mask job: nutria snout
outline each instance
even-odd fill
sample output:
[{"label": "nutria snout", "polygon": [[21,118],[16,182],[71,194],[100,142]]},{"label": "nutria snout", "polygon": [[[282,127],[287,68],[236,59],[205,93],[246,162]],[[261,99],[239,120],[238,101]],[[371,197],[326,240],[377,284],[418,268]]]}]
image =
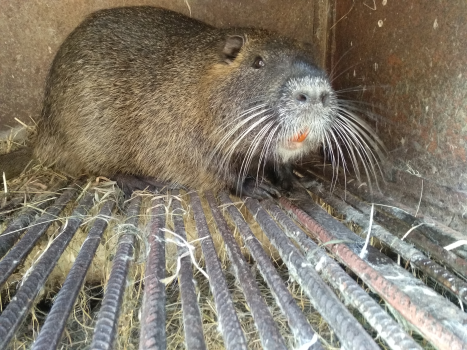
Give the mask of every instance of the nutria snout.
[{"label": "nutria snout", "polygon": [[171,11],[150,7],[130,7],[104,10],[92,14],[71,33],[61,46],[53,62],[47,81],[44,103],[35,143],[35,156],[47,164],[51,164],[71,174],[92,173],[101,175],[128,174],[173,183],[200,190],[209,188],[214,190],[231,189],[241,194],[259,197],[278,192],[269,186],[256,187],[252,177],[261,178],[267,175],[276,185],[286,188],[291,186],[291,163],[333,139],[332,129],[339,118],[337,98],[326,75],[313,61],[314,52],[311,46],[263,30],[247,28],[219,29]]}]

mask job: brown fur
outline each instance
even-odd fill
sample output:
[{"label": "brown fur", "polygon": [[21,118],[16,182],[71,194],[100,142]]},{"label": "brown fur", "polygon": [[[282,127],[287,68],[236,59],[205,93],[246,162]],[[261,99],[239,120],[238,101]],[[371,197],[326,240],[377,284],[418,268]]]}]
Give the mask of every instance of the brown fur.
[{"label": "brown fur", "polygon": [[[227,144],[213,157],[212,152],[222,137],[220,129],[248,108],[248,101],[260,90],[262,98],[269,101],[279,98],[279,91],[284,82],[284,77],[276,71],[260,76],[251,67],[255,55],[260,55],[268,61],[282,62],[283,57],[305,57],[314,68],[310,47],[262,30],[248,29],[217,29],[200,22],[170,11],[149,7],[134,7],[99,11],[90,16],[70,34],[58,51],[48,76],[43,111],[39,120],[34,152],[36,158],[74,175],[89,173],[109,176],[118,173],[146,176],[203,190],[209,188],[216,190],[234,187],[238,180],[239,164],[234,158],[224,169],[219,169],[219,161],[227,150]],[[230,35],[240,35],[244,42],[238,55],[233,59],[226,58],[223,51]],[[239,145],[235,154],[244,155],[251,143],[252,133]],[[292,73],[285,62],[285,75]]]}]

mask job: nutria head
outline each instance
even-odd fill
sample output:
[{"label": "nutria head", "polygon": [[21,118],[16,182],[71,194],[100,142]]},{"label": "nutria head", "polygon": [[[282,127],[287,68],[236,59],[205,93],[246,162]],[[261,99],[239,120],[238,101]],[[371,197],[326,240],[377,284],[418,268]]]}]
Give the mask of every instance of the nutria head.
[{"label": "nutria head", "polygon": [[219,139],[213,153],[221,154],[223,167],[239,158],[243,174],[246,174],[251,166],[259,166],[268,162],[279,164],[288,163],[317,149],[323,142],[326,136],[326,131],[330,129],[336,114],[336,97],[325,72],[315,64],[311,45],[296,42],[265,31],[248,29],[241,31],[242,35],[227,35],[221,52],[222,62],[214,65],[207,75],[210,82],[209,95],[209,108],[214,110],[219,124],[214,131],[214,136]]}]

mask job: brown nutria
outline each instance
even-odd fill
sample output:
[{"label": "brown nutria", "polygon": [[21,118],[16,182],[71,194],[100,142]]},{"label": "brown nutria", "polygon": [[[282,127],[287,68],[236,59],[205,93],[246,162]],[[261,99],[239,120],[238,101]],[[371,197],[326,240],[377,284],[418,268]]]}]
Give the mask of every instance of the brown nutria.
[{"label": "brown nutria", "polygon": [[332,141],[330,132],[339,116],[336,96],[325,73],[314,62],[312,45],[297,42],[263,30],[247,28],[219,29],[169,10],[151,7],[129,7],[103,10],[93,13],[70,34],[61,46],[54,60],[47,80],[44,103],[34,144],[34,156],[47,165],[52,165],[74,175],[85,173],[112,176],[119,174],[132,175],[148,181],[152,179],[196,189],[230,189],[245,195],[259,197],[279,194],[274,187],[253,179],[267,177],[274,185],[287,189],[291,187],[291,162],[317,149],[321,144]]}]

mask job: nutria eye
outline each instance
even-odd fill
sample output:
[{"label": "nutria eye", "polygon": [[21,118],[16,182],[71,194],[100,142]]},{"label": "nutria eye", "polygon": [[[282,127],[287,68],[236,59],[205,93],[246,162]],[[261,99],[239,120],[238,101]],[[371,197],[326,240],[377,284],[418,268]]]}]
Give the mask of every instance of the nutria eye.
[{"label": "nutria eye", "polygon": [[257,56],[253,64],[253,68],[257,69],[261,68],[265,66],[265,63],[263,59],[259,56]]}]

